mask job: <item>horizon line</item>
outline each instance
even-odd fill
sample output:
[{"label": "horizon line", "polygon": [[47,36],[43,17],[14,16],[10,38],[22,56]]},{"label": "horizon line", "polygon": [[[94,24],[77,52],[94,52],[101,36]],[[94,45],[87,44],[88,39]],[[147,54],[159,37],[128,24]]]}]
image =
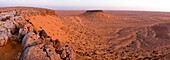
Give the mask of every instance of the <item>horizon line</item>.
[{"label": "horizon line", "polygon": [[[126,11],[139,12],[170,12],[170,11],[163,10],[165,11],[161,10],[144,10],[140,9],[142,10],[138,9],[98,9],[92,8],[94,9],[90,8],[82,8],[84,9],[79,8],[75,8],[69,7],[68,9],[64,8],[65,9],[59,8],[54,8],[44,7],[30,6],[2,6],[4,7],[0,7],[1,8],[9,8],[20,7],[24,7],[37,8],[41,8],[53,10],[99,10],[112,11]],[[70,9],[71,8],[73,9]]]}]

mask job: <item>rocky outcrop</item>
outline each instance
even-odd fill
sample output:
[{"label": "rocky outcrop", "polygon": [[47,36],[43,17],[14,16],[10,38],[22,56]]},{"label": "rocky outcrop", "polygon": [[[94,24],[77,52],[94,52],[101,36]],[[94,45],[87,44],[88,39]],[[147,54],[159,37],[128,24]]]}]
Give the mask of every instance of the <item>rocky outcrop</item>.
[{"label": "rocky outcrop", "polygon": [[[64,59],[71,60],[75,60],[74,53],[73,49],[69,46],[66,46],[60,43],[60,41],[58,39],[54,40],[52,40],[50,36],[48,36],[46,32],[42,29],[41,31],[37,31],[32,24],[32,23],[25,19],[22,14],[28,13],[30,13],[26,15],[32,14],[35,15],[39,15],[47,14],[52,15],[56,12],[51,11],[53,10],[43,9],[32,8],[28,10],[24,9],[26,8],[14,10],[11,10],[15,8],[10,8],[12,9],[8,9],[8,11],[4,11],[2,12],[0,8],[1,13],[0,16],[0,46],[5,45],[11,37],[13,37],[17,38],[16,40],[20,42],[24,48],[19,57],[20,60],[60,60]],[[35,12],[37,13],[34,13]]]},{"label": "rocky outcrop", "polygon": [[[17,28],[18,24],[13,20],[11,18],[14,17],[14,15],[11,15],[16,13],[12,13],[10,12],[10,13],[2,13],[0,14],[1,17],[0,17],[0,46],[2,46],[6,44],[10,37],[11,39],[12,33],[15,33],[15,30]],[[11,14],[10,14],[11,13]],[[11,19],[11,20],[10,19]]]},{"label": "rocky outcrop", "polygon": [[[50,60],[59,60],[63,59],[72,60],[76,60],[73,58],[75,58],[73,54],[74,54],[73,48],[72,50],[70,47],[66,46],[67,47],[62,47],[59,41],[57,40],[53,40],[49,37],[44,37],[47,36],[45,32],[44,31],[43,29],[42,31],[39,31],[42,33],[37,34],[33,32],[30,32],[26,34],[22,40],[22,45],[23,45],[25,50],[22,53],[20,57],[20,60],[30,60],[34,59],[43,60],[41,59]],[[42,58],[39,58],[40,57]]]},{"label": "rocky outcrop", "polygon": [[32,59],[39,60],[49,60],[49,59],[46,54],[47,53],[42,50],[44,49],[40,49],[38,45],[36,46],[34,46],[26,48],[22,54],[21,53],[20,60],[34,60]]},{"label": "rocky outcrop", "polygon": [[0,8],[0,12],[8,12],[15,11],[16,15],[29,16],[42,15],[55,15],[55,11],[53,10],[41,8],[27,7],[9,7],[7,8]]},{"label": "rocky outcrop", "polygon": [[27,34],[26,34],[22,40],[22,44],[24,47],[25,48],[32,45],[37,45],[35,44],[41,43],[40,39],[38,39],[39,37],[39,35],[34,34],[36,33],[30,32]]}]

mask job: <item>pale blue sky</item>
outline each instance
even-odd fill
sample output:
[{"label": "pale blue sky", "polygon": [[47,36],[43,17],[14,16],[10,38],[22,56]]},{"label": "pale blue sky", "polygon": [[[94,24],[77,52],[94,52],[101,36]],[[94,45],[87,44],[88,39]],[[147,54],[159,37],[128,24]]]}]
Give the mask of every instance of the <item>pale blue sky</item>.
[{"label": "pale blue sky", "polygon": [[97,9],[114,10],[137,10],[154,11],[170,11],[170,0],[0,0],[0,7],[13,6],[24,6],[41,7],[53,9]]}]

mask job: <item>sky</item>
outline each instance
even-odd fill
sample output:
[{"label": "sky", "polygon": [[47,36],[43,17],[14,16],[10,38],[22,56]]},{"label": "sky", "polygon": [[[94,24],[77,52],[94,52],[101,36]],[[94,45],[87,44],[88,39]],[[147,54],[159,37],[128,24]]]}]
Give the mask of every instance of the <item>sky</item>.
[{"label": "sky", "polygon": [[170,0],[0,0],[0,7],[18,6],[23,6],[36,7],[40,7],[52,9],[65,10],[80,10],[95,9],[112,10],[131,10],[148,11],[169,11],[170,13]]}]

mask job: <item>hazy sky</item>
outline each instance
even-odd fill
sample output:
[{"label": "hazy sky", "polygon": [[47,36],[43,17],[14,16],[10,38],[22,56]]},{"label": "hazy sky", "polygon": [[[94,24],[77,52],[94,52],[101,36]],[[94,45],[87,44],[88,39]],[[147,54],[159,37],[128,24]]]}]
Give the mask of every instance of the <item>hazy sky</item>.
[{"label": "hazy sky", "polygon": [[0,7],[13,6],[25,6],[42,7],[54,9],[98,9],[115,10],[141,10],[158,11],[170,11],[170,0],[0,0]]}]

